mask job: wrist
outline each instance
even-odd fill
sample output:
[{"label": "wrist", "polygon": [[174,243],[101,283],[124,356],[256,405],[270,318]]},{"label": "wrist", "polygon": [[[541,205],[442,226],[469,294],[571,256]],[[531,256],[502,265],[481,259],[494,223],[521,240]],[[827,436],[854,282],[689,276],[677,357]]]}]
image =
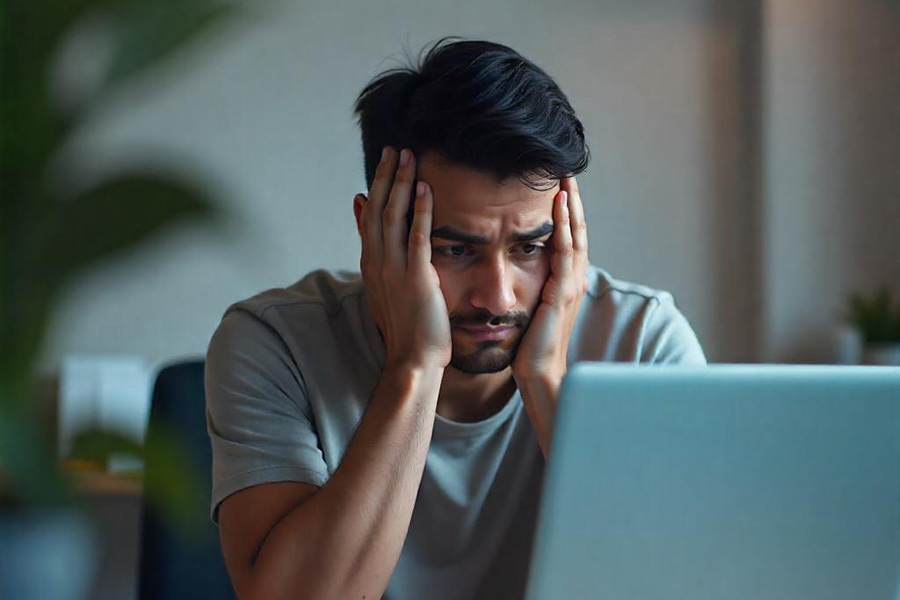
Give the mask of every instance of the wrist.
[{"label": "wrist", "polygon": [[435,382],[440,383],[445,369],[436,363],[403,361],[385,364],[381,379],[389,381],[398,391],[412,391],[429,382]]},{"label": "wrist", "polygon": [[439,372],[443,372],[447,365],[448,359],[444,360],[435,352],[394,352],[388,351],[384,367],[384,371],[392,371],[400,374],[412,376],[426,376],[435,374]]},{"label": "wrist", "polygon": [[530,421],[539,445],[544,456],[548,456],[558,401],[558,394],[561,383],[561,377],[556,377],[549,374],[537,374],[530,378],[522,380],[516,379],[525,409]]},{"label": "wrist", "polygon": [[520,389],[533,390],[537,392],[544,392],[555,391],[560,387],[562,380],[565,375],[565,371],[558,373],[543,371],[540,372],[526,373],[513,373],[517,384]]}]

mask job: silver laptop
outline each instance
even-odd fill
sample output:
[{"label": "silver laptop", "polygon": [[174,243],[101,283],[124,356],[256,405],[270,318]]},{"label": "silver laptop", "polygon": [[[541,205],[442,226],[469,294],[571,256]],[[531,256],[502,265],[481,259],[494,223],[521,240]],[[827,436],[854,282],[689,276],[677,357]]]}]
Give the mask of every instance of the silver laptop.
[{"label": "silver laptop", "polygon": [[564,381],[544,487],[527,594],[527,599],[704,600],[900,600],[900,368],[765,366],[712,366],[707,368],[633,367],[585,363],[575,367]]}]

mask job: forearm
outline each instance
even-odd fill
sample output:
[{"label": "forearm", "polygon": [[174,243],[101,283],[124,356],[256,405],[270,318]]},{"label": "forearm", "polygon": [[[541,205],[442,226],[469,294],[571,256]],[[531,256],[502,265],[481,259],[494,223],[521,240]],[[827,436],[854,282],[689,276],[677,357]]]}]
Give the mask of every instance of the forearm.
[{"label": "forearm", "polygon": [[551,443],[553,427],[556,414],[558,395],[561,383],[561,378],[549,377],[533,377],[517,382],[525,408],[543,455],[547,457]]},{"label": "forearm", "polygon": [[254,597],[270,599],[289,598],[381,598],[395,566],[405,540],[431,440],[436,405],[443,369],[418,370],[398,369],[384,374],[339,467],[325,486],[308,500],[288,513],[272,530],[261,547],[252,574]]}]

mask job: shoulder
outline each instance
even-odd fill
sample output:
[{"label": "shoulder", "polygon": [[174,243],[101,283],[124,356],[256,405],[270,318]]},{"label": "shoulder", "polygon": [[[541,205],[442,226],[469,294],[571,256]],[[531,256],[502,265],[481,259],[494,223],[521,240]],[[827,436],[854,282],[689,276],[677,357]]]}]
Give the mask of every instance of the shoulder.
[{"label": "shoulder", "polygon": [[671,293],[644,285],[615,278],[606,271],[591,265],[588,270],[588,284],[587,299],[583,311],[580,348],[588,354],[586,360],[600,360],[659,363],[665,362],[706,363],[702,349],[690,325],[678,308]]},{"label": "shoulder", "polygon": [[365,331],[367,323],[363,283],[359,273],[344,271],[315,270],[289,286],[269,289],[237,302],[228,307],[217,330],[217,334],[229,331],[236,336],[264,332],[280,337],[293,351],[315,340],[347,336],[347,323],[354,325],[353,332]]},{"label": "shoulder", "polygon": [[348,271],[315,270],[289,286],[269,289],[233,304],[226,310],[225,315],[238,310],[246,312],[265,320],[270,313],[306,307],[322,310],[325,314],[334,315],[342,310],[347,299],[352,297],[357,298],[364,292],[360,274]]},{"label": "shoulder", "polygon": [[361,277],[357,272],[316,270],[287,287],[269,289],[233,304],[226,310],[210,341],[207,352],[207,363],[220,366],[219,371],[231,372],[237,363],[253,371],[277,371],[285,377],[308,380],[312,371],[307,366],[314,365],[320,374],[343,359],[359,360],[359,356],[345,357],[339,354],[355,348],[358,354],[369,347],[368,338],[372,336],[368,329],[376,327],[368,321]]},{"label": "shoulder", "polygon": [[669,292],[655,289],[648,286],[630,282],[615,278],[606,271],[590,264],[588,270],[588,293],[595,301],[610,302],[622,306],[643,306],[649,303],[661,303],[665,301],[672,301],[672,296]]}]

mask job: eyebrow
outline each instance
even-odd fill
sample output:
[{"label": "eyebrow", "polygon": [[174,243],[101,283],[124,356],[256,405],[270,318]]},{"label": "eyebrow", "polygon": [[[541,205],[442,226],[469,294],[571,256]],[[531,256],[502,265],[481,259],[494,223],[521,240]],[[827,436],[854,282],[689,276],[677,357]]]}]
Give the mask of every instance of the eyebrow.
[{"label": "eyebrow", "polygon": [[[489,238],[465,232],[450,226],[444,226],[432,230],[431,238],[439,238],[443,240],[455,241],[472,244],[490,244]],[[555,226],[550,222],[546,222],[536,228],[529,231],[514,233],[511,237],[512,241],[517,242],[528,242],[545,236],[553,232]]]}]

